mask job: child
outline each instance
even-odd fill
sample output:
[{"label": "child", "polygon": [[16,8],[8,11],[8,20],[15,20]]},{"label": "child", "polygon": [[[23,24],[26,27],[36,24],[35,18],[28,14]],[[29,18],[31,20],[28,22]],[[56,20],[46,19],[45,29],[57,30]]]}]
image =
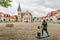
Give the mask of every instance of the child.
[{"label": "child", "polygon": [[38,29],[37,36],[39,38],[41,38],[41,34],[40,31],[41,33],[40,26],[38,26],[37,29]]}]

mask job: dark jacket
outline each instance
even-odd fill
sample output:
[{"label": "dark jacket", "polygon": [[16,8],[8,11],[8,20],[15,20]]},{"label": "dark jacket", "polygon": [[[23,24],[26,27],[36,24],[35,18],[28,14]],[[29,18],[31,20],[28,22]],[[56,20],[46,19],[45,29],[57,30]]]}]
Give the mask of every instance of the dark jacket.
[{"label": "dark jacket", "polygon": [[42,22],[42,27],[43,29],[47,29],[47,22],[45,21],[46,22]]}]

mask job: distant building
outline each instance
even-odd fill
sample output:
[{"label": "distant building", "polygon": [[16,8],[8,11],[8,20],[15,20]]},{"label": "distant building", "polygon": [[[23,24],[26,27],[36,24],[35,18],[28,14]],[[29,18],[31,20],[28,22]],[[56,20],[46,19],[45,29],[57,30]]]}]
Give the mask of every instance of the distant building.
[{"label": "distant building", "polygon": [[57,19],[58,22],[60,22],[60,10],[55,11],[58,13],[55,15]]},{"label": "distant building", "polygon": [[45,20],[49,22],[52,21],[52,17],[51,19],[52,14],[50,13],[48,13],[45,19]]},{"label": "distant building", "polygon": [[31,13],[27,11],[27,12],[24,13],[24,15],[22,15],[22,22],[32,22],[32,14]]},{"label": "distant building", "polygon": [[14,16],[10,16],[10,22],[15,22],[16,21],[16,17]]},{"label": "distant building", "polygon": [[20,3],[19,3],[17,11],[18,11],[18,21],[21,22],[21,10]]},{"label": "distant building", "polygon": [[22,13],[21,8],[19,3],[18,10],[18,21],[21,22],[32,22],[32,14],[30,12],[26,11],[27,12],[23,12]]},{"label": "distant building", "polygon": [[10,18],[10,15],[8,14],[4,14],[4,20],[5,22],[9,22]]},{"label": "distant building", "polygon": [[39,21],[41,22],[46,19],[46,16],[41,16],[43,17],[40,17]]},{"label": "distant building", "polygon": [[[7,13],[0,12],[0,22],[10,22],[11,20],[12,22],[15,21],[16,20],[15,16],[11,16],[10,14],[5,14]],[[14,21],[12,21],[12,20],[13,20]]]},{"label": "distant building", "polygon": [[59,21],[60,23],[60,13],[56,15],[57,21]]},{"label": "distant building", "polygon": [[4,21],[4,15],[1,11],[0,14],[0,22]]},{"label": "distant building", "polygon": [[34,17],[33,20],[33,22],[41,22],[41,18],[39,17]]},{"label": "distant building", "polygon": [[51,17],[51,19],[55,22],[56,22],[60,21],[60,10],[56,10],[58,11],[52,11],[52,15],[53,14]]},{"label": "distant building", "polygon": [[20,17],[19,15],[20,19],[19,17],[20,21],[21,22],[32,22],[32,14],[29,12],[20,12]]},{"label": "distant building", "polygon": [[60,10],[56,10],[58,11],[52,11],[52,12],[47,14],[46,20],[51,22],[51,21],[55,22],[60,21]]}]

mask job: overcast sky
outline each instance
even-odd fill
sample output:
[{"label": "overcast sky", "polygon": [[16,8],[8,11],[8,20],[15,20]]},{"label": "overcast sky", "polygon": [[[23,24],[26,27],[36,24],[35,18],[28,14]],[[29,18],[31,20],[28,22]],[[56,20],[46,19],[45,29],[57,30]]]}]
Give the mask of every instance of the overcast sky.
[{"label": "overcast sky", "polygon": [[45,16],[47,13],[52,11],[53,10],[60,9],[60,0],[11,0],[14,2],[11,3],[11,7],[7,8],[0,7],[0,10],[11,14],[11,15],[15,15],[16,14],[17,16],[18,13],[17,12],[18,4],[20,3],[22,11],[26,11],[27,10],[32,13],[32,15],[37,17],[41,16]]}]

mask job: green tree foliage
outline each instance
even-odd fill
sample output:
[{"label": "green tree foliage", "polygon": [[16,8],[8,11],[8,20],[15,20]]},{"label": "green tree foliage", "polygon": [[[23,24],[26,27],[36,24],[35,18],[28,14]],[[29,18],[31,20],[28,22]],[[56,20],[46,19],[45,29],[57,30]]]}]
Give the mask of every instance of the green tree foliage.
[{"label": "green tree foliage", "polygon": [[13,15],[16,17],[16,21],[18,21],[18,16],[17,15]]},{"label": "green tree foliage", "polygon": [[9,3],[12,1],[10,0],[0,0],[0,6],[6,7],[6,8],[12,5]]}]

